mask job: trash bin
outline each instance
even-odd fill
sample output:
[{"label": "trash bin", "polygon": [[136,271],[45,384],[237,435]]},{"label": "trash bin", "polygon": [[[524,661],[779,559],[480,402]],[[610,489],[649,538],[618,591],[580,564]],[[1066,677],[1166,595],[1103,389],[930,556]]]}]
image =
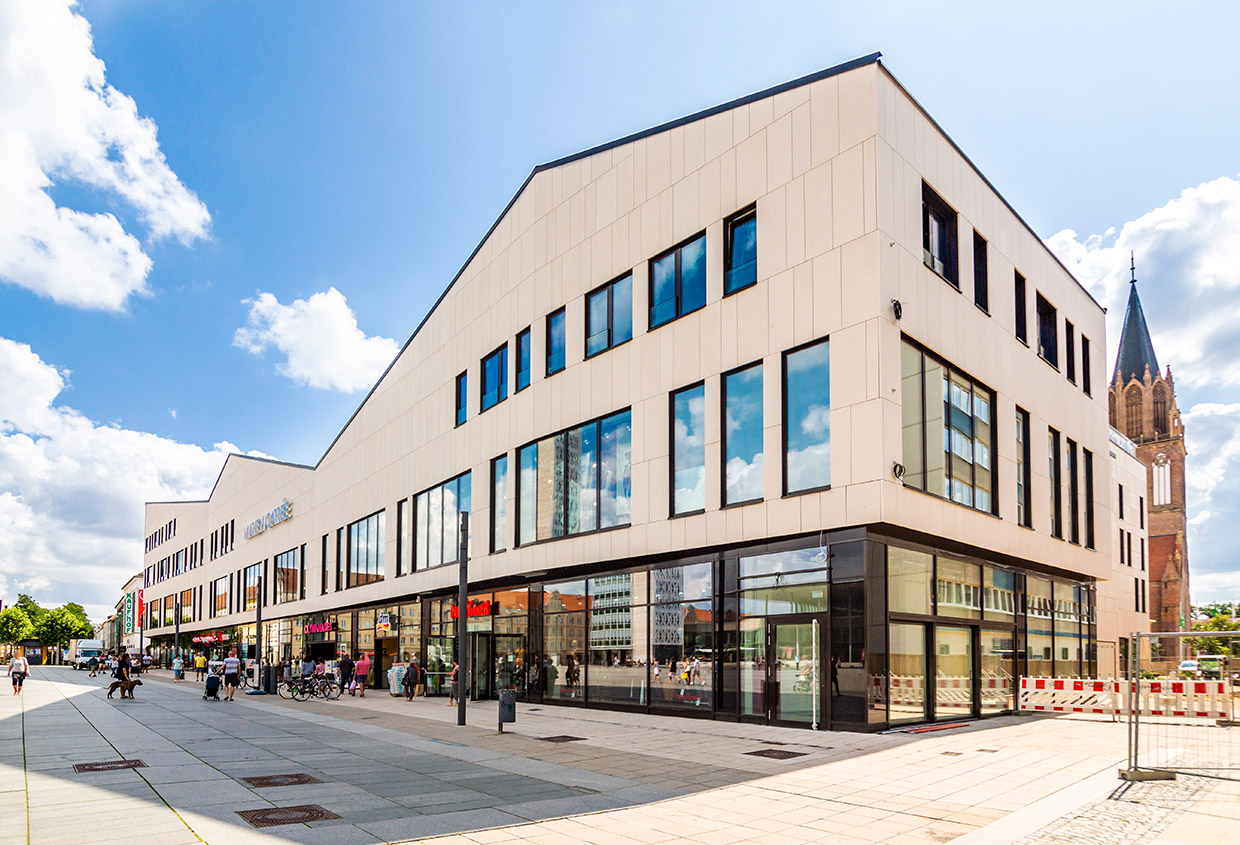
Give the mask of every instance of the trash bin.
[{"label": "trash bin", "polygon": [[498,704],[498,711],[499,729],[502,733],[504,723],[515,723],[516,719],[516,699],[517,691],[514,689],[502,689],[499,691]]},{"label": "trash bin", "polygon": [[268,665],[263,667],[262,672],[262,683],[261,687],[267,694],[276,694],[278,682],[280,667],[275,665]]}]

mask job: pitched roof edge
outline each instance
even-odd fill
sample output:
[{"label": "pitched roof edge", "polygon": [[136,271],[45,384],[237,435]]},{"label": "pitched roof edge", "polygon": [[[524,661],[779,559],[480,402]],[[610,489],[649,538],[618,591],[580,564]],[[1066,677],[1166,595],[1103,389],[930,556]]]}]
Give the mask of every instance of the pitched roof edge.
[{"label": "pitched roof edge", "polygon": [[308,470],[315,470],[312,466],[270,458],[247,455],[234,452],[227,455],[210,492],[206,499],[192,500],[176,500],[148,501],[144,502],[144,507],[152,505],[204,504],[210,502],[228,464],[230,459],[234,458],[254,461],[297,469]]}]

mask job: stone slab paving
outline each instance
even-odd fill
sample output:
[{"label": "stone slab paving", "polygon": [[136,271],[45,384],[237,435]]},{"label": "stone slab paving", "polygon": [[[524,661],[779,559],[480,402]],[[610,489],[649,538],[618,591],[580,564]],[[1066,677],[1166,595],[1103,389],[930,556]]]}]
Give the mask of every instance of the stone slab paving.
[{"label": "stone slab paving", "polygon": [[[171,685],[159,672],[149,673],[136,701],[105,700],[100,680],[68,670],[39,667],[23,697],[0,701],[0,794],[25,812],[0,815],[0,845],[9,842],[265,843],[488,842],[598,843],[853,842],[976,842],[1057,841],[1077,820],[1121,812],[1087,842],[1133,841],[1131,818],[1142,817],[1141,835],[1162,842],[1211,843],[1235,835],[1240,794],[1217,789],[1178,792],[1173,813],[1166,793],[1129,790],[1130,801],[1113,799],[1124,745],[1123,725],[1085,718],[1004,718],[923,736],[845,734],[520,704],[518,724],[496,733],[494,704],[470,704],[470,727],[455,726],[455,710],[436,700],[406,701],[375,692],[365,699],[296,703],[272,697],[239,697],[234,703],[203,702],[196,684]],[[236,811],[317,804],[341,818],[258,830],[239,820]],[[77,775],[73,763],[140,758],[147,767]],[[322,782],[255,788],[242,777],[307,774]],[[806,755],[779,761],[749,755],[765,747]],[[539,739],[564,733],[583,739],[559,745]]]}]

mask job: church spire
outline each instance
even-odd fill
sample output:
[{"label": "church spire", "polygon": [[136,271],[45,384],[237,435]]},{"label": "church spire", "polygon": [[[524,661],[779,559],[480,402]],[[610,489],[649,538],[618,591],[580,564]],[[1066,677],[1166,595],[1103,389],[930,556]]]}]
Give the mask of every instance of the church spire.
[{"label": "church spire", "polygon": [[1121,385],[1126,384],[1132,378],[1142,381],[1147,367],[1152,377],[1157,378],[1160,371],[1137,291],[1135,271],[1135,256],[1133,256],[1131,267],[1130,293],[1121,335],[1112,382],[1119,381]]}]

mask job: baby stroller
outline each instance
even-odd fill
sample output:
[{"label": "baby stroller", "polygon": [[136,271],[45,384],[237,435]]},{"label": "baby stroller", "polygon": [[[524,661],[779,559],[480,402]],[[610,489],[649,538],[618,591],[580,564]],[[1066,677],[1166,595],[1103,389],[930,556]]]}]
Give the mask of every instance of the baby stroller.
[{"label": "baby stroller", "polygon": [[219,675],[213,673],[207,675],[204,689],[203,700],[209,700],[220,701],[219,692],[221,685],[221,679]]}]

